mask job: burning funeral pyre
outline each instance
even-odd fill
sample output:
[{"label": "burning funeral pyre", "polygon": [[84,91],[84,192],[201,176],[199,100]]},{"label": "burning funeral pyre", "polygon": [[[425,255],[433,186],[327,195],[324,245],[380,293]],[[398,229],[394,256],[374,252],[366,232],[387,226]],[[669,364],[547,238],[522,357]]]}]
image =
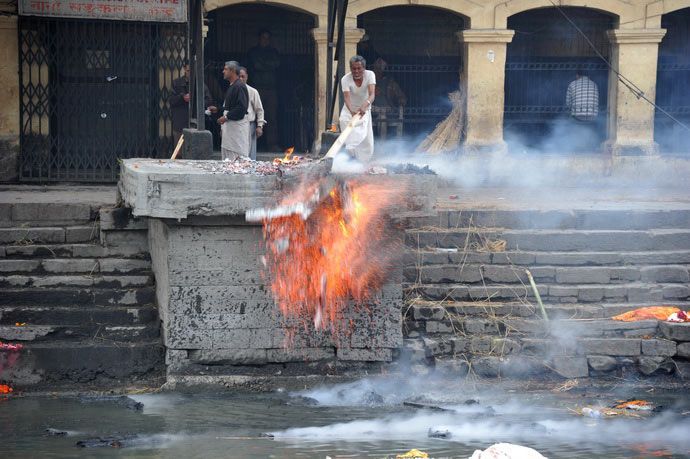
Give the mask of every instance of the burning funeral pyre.
[{"label": "burning funeral pyre", "polygon": [[367,174],[352,178],[325,176],[306,181],[281,201],[276,208],[250,210],[246,216],[249,221],[262,221],[267,253],[263,260],[274,297],[285,318],[301,319],[306,324],[311,321],[317,330],[329,329],[336,334],[349,326],[341,320],[343,310],[352,300],[355,306],[363,306],[384,283],[396,253],[398,241],[388,237],[389,222],[387,210],[398,202],[404,192],[399,183],[391,177],[375,177]]}]

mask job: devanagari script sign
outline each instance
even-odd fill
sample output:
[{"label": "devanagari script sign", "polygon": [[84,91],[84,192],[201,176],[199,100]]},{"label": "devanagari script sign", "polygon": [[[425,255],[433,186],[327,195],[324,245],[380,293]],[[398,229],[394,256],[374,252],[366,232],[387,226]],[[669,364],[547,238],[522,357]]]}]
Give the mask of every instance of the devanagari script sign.
[{"label": "devanagari script sign", "polygon": [[146,21],[153,22],[187,22],[187,0],[19,0],[19,15],[77,18],[124,20]]}]

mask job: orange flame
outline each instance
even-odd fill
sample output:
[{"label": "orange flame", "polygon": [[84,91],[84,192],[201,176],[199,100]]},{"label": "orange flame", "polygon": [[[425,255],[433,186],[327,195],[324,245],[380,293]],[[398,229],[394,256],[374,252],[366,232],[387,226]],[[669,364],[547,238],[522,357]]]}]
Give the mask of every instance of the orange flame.
[{"label": "orange flame", "polygon": [[13,393],[13,388],[9,386],[4,384],[0,384],[0,394],[9,394]]},{"label": "orange flame", "polygon": [[[338,322],[344,308],[353,300],[356,306],[364,306],[384,283],[398,242],[387,238],[388,223],[385,210],[399,194],[392,185],[378,179],[376,184],[353,180],[342,186],[337,186],[319,203],[306,220],[298,214],[264,221],[264,236],[267,248],[266,264],[274,297],[285,318],[302,318],[305,324],[312,320],[316,329],[325,329],[329,324],[333,333],[346,324]],[[304,187],[286,198],[282,203],[293,203],[313,191],[314,187]]]},{"label": "orange flame", "polygon": [[299,162],[301,159],[301,157],[296,155],[294,157],[292,156],[294,151],[294,146],[285,149],[285,156],[282,158],[275,158],[273,161],[274,165],[289,164],[293,164]]}]

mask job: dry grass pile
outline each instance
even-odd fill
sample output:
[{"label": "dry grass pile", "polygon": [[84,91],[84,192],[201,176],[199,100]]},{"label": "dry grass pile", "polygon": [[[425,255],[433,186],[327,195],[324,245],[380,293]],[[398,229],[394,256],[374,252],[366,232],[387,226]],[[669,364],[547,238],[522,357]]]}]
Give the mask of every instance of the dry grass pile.
[{"label": "dry grass pile", "polygon": [[452,104],[452,109],[447,118],[437,125],[435,129],[424,139],[416,149],[416,152],[422,152],[432,154],[436,154],[458,150],[457,149],[464,133],[466,98],[465,90],[461,84],[459,90],[449,94],[449,98]]}]

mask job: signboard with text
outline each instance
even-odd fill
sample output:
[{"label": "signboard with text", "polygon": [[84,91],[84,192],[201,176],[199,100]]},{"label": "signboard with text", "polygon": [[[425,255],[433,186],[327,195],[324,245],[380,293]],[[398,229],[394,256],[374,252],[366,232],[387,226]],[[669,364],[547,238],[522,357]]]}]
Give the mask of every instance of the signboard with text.
[{"label": "signboard with text", "polygon": [[19,15],[98,19],[125,20],[156,22],[187,22],[187,0],[18,0]]}]

